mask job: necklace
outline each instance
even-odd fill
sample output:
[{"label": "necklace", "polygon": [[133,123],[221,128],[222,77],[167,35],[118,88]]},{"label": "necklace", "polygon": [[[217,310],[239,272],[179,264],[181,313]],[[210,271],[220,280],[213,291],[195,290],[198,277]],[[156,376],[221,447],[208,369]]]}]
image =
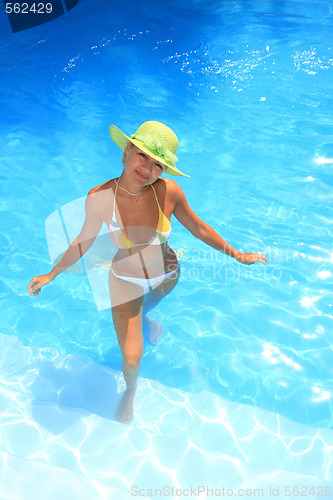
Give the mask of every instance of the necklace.
[{"label": "necklace", "polygon": [[145,192],[149,186],[149,185],[142,191],[138,193],[132,193],[126,190],[126,189],[119,185],[119,178],[117,183],[117,181],[115,181],[115,182],[119,188],[126,192],[127,193],[132,196],[137,196]]}]

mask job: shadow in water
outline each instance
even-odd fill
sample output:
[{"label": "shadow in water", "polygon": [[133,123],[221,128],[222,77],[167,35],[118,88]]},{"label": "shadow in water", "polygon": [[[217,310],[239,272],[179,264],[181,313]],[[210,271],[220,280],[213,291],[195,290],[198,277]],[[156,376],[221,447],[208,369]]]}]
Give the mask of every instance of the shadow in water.
[{"label": "shadow in water", "polygon": [[80,357],[70,357],[63,359],[61,366],[57,367],[50,360],[45,360],[40,368],[38,375],[30,387],[33,398],[32,409],[33,418],[46,429],[56,435],[60,434],[66,429],[85,417],[86,413],[93,413],[105,419],[115,420],[115,412],[121,396],[118,392],[119,382],[119,373]]}]

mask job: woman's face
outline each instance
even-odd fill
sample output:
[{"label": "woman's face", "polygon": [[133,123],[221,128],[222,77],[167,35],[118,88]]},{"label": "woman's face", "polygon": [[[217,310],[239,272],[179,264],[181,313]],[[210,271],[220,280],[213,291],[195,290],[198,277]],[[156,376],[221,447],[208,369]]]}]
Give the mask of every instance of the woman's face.
[{"label": "woman's face", "polygon": [[127,155],[124,167],[125,170],[130,179],[135,185],[140,186],[151,184],[161,175],[166,168],[162,163],[160,163],[131,143],[129,143],[126,149],[126,153]]}]

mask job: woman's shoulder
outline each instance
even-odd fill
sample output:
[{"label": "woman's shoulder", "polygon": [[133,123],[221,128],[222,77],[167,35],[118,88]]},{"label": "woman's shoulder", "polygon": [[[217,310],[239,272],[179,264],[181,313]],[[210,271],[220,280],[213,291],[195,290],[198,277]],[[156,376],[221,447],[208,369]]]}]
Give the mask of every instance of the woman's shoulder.
[{"label": "woman's shoulder", "polygon": [[[113,198],[113,194],[115,183],[115,179],[111,179],[101,184],[90,189],[86,198],[86,206],[97,213],[103,213],[110,209],[110,203]],[[112,192],[111,194],[110,189]]]},{"label": "woman's shoulder", "polygon": [[184,194],[181,188],[178,184],[178,183],[171,179],[167,178],[159,178],[158,180],[161,191],[164,190],[167,196],[171,198],[174,198],[176,202],[180,196],[184,195]]},{"label": "woman's shoulder", "polygon": [[110,189],[113,189],[115,182],[116,179],[111,179],[101,184],[90,189],[90,190],[88,193],[88,195],[93,195],[99,193],[103,194],[102,193]]},{"label": "woman's shoulder", "polygon": [[180,188],[180,187],[174,180],[167,178],[159,178],[157,181],[157,186],[161,188],[159,189],[164,189],[168,194],[170,193],[177,192]]}]

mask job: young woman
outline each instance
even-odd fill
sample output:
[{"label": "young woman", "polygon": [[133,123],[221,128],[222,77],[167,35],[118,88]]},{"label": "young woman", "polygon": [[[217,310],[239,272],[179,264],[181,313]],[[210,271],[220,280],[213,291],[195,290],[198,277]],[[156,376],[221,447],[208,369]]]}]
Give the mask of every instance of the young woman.
[{"label": "young woman", "polygon": [[176,254],[168,244],[171,229],[170,220],[172,214],[195,236],[210,246],[234,258],[239,262],[248,265],[258,262],[266,265],[268,259],[261,253],[242,253],[234,249],[192,211],[182,190],[174,180],[160,178],[163,172],[175,175],[185,175],[175,165],[178,140],[173,131],[162,123],[150,121],[140,126],[135,134],[129,138],[114,126],[109,127],[111,138],[124,152],[122,163],[124,168],[120,176],[90,190],[85,203],[86,217],[80,233],[72,243],[59,263],[48,274],[34,277],[29,285],[29,294],[38,295],[43,287],[63,271],[74,264],[91,247],[104,222],[108,226],[111,239],[118,249],[109,272],[109,286],[114,326],[123,358],[122,368],[127,387],[117,410],[117,420],[128,425],[133,417],[133,403],[143,350],[143,330],[151,343],[155,344],[162,334],[162,327],[147,316],[148,312],[175,287],[179,279],[180,269]]}]

